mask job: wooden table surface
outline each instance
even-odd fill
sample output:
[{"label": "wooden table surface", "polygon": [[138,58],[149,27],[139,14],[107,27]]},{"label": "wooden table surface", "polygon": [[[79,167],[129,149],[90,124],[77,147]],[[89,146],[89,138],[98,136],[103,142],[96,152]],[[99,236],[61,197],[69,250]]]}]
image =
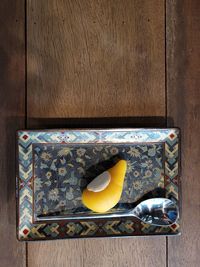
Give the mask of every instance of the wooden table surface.
[{"label": "wooden table surface", "polygon": [[[35,267],[39,266],[94,267],[165,266],[200,267],[200,184],[199,173],[200,145],[199,147],[200,125],[200,4],[199,0],[53,0],[0,0],[0,7],[0,115],[1,148],[0,153],[0,252],[0,267]],[[23,243],[16,240],[15,192],[15,131],[21,128],[87,127],[158,126],[164,127],[177,126],[182,129],[182,235],[177,237],[156,237],[121,239],[65,240],[58,241]]]}]

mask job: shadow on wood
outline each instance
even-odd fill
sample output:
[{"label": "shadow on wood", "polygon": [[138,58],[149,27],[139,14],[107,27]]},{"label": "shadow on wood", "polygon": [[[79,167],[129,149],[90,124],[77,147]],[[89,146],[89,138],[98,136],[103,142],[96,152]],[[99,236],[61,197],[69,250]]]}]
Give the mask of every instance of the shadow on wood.
[{"label": "shadow on wood", "polygon": [[172,128],[174,124],[172,118],[167,118],[160,116],[156,116],[158,117],[121,117],[89,118],[29,118],[29,125],[31,125],[31,129],[38,129],[61,128],[122,128],[141,128],[146,127],[153,128],[166,127],[166,122],[167,120]]}]

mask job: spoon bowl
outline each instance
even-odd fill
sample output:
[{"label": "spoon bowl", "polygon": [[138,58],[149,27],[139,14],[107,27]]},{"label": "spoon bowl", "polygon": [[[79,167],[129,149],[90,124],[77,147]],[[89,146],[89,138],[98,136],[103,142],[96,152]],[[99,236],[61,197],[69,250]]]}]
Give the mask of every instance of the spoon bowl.
[{"label": "spoon bowl", "polygon": [[131,214],[139,219],[145,223],[158,226],[167,226],[171,225],[177,221],[179,214],[177,205],[172,201],[170,199],[164,198],[153,198],[143,201],[137,205],[134,209],[130,211],[130,215]]}]

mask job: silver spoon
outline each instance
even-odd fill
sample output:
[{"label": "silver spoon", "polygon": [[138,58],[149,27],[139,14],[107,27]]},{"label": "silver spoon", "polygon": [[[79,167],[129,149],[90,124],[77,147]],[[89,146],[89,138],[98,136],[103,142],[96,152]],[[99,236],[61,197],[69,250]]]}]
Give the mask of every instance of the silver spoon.
[{"label": "silver spoon", "polygon": [[49,215],[39,217],[38,219],[39,221],[66,220],[73,220],[96,219],[110,218],[123,217],[135,217],[139,219],[145,223],[157,226],[167,226],[171,225],[175,223],[179,216],[178,207],[174,202],[169,199],[165,198],[151,198],[140,203],[133,209],[125,212],[109,213],[109,212],[104,214],[98,213],[94,213],[90,215],[85,215],[83,214],[78,216],[74,215],[65,216],[67,215],[47,216]]},{"label": "silver spoon", "polygon": [[179,216],[178,208],[176,204],[171,200],[166,198],[153,198],[140,202],[135,208],[129,212],[129,216],[133,216],[136,217],[145,223],[157,226],[168,226],[174,224],[177,220]]}]

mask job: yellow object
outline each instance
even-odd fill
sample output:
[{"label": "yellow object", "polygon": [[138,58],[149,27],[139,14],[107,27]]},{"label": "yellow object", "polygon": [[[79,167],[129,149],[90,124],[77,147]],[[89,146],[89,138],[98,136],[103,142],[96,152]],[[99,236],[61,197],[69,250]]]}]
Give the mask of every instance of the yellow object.
[{"label": "yellow object", "polygon": [[[103,190],[99,191],[96,189],[97,185],[99,186],[99,181],[97,181],[99,179],[101,179],[101,175],[94,179],[83,192],[82,197],[82,201],[85,206],[90,209],[96,212],[103,213],[109,210],[116,205],[119,201],[122,193],[124,180],[126,172],[127,166],[127,164],[125,160],[120,160],[117,164],[108,170],[109,175],[106,175],[106,171],[102,174],[102,178],[103,186],[102,186],[98,188],[104,188]],[[108,181],[108,186],[106,181],[104,180],[107,179]],[[93,189],[94,187],[94,191],[92,191]],[[96,179],[95,183],[94,181]]]}]

